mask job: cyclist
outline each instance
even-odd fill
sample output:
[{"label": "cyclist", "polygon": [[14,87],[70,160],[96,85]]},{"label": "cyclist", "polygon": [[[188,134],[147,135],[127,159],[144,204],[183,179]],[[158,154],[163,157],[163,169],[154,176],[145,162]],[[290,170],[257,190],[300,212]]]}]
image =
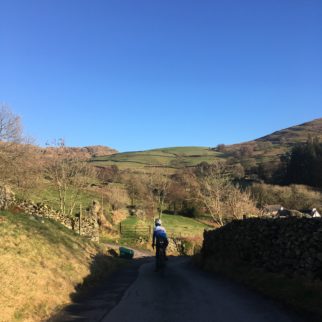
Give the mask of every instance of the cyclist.
[{"label": "cyclist", "polygon": [[160,250],[164,251],[165,260],[167,260],[166,253],[166,249],[169,243],[167,236],[166,231],[162,224],[161,220],[157,218],[155,221],[155,226],[153,234],[152,248],[156,247],[156,270],[158,270],[158,260],[160,256]]}]

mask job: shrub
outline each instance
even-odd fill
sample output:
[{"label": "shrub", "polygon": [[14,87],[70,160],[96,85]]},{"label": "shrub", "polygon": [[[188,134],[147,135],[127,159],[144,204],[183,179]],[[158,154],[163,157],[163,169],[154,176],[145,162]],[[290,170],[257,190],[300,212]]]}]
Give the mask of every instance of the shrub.
[{"label": "shrub", "polygon": [[289,209],[301,210],[314,207],[320,210],[322,209],[322,193],[310,187],[302,185],[280,186],[276,185],[262,184],[255,183],[257,184],[253,184],[251,188],[252,194],[258,205],[260,207],[271,204],[280,204]]}]

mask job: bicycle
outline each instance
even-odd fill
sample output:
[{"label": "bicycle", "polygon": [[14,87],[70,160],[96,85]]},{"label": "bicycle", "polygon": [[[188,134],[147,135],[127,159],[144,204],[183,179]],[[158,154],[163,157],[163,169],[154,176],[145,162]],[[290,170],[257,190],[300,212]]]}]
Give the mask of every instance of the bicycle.
[{"label": "bicycle", "polygon": [[164,270],[166,266],[166,244],[164,243],[160,243],[160,245],[158,245],[156,252],[156,271],[164,271]]}]

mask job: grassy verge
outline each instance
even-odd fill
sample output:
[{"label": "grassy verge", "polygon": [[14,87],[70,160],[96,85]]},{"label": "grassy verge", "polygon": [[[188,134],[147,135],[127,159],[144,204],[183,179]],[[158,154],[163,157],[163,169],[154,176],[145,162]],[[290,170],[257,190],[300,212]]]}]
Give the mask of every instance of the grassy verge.
[{"label": "grassy verge", "polygon": [[[322,281],[313,281],[303,277],[290,277],[280,274],[272,273],[256,268],[251,267],[245,264],[238,263],[216,262],[211,259],[207,259],[203,264],[203,267],[208,271],[216,272],[241,283],[250,288],[259,292],[264,295],[268,296],[287,306],[306,318],[309,321],[315,322],[322,321]],[[201,264],[200,260],[197,256],[196,260],[197,264]]]},{"label": "grassy verge", "polygon": [[58,223],[50,220],[42,220],[22,214],[14,214],[7,212],[0,212],[0,264],[1,272],[0,295],[0,321],[41,321],[50,316],[58,308],[71,302],[71,295],[78,290],[83,289],[92,284],[119,266],[119,261],[107,256],[107,250],[74,233]]}]

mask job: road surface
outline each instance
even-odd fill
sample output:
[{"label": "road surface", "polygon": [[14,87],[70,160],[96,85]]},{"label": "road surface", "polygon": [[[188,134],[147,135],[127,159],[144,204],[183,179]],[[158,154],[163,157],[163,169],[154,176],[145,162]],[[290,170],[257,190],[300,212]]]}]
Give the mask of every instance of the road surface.
[{"label": "road surface", "polygon": [[154,272],[154,261],[146,261],[141,265],[137,265],[137,269],[123,273],[113,280],[116,284],[112,290],[107,290],[99,295],[91,297],[91,300],[86,303],[79,303],[73,315],[55,321],[85,321],[90,322],[94,321],[111,322],[304,322],[299,318],[282,308],[275,303],[232,282],[205,272],[193,267],[186,258],[170,258],[164,275]]},{"label": "road surface", "polygon": [[187,260],[183,258],[171,260],[164,275],[153,272],[153,263],[145,264],[140,268],[138,277],[124,295],[118,305],[105,316],[101,321],[108,322],[191,322],[280,322],[301,321],[300,319],[276,306],[276,304],[226,280],[214,277],[191,266]]}]

